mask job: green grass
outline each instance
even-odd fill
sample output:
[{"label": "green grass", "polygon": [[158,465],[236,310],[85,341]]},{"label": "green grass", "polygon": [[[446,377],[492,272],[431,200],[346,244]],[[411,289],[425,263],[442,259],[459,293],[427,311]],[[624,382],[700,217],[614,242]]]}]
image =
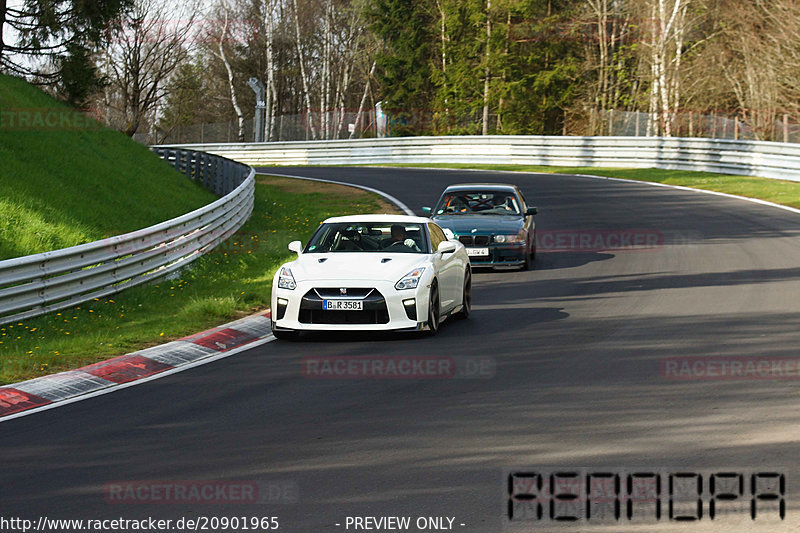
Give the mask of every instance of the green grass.
[{"label": "green grass", "polygon": [[496,170],[543,173],[574,174],[586,174],[676,185],[731,194],[764,200],[783,205],[800,208],[800,182],[733,175],[726,175],[704,172],[652,169],[636,169],[581,167],[556,167],[521,165],[430,164],[393,164],[381,166]]},{"label": "green grass", "polygon": [[[0,75],[0,260],[67,247],[143,228],[191,211],[213,201],[215,195],[175,171],[148,149],[120,133],[104,128],[56,101],[38,89],[17,78]],[[52,125],[32,122],[37,118],[57,117]],[[22,118],[27,116],[30,126],[19,126]],[[62,122],[60,117],[68,117],[68,122]]]},{"label": "green grass", "polygon": [[147,285],[129,289],[111,298],[90,302],[72,309],[0,327],[0,383],[10,383],[80,366],[185,336],[268,307],[273,275],[278,266],[294,255],[285,248],[290,241],[298,239],[305,242],[323,219],[334,215],[377,212],[397,212],[377,195],[348,187],[282,178],[260,176],[256,186],[254,212],[251,218],[235,236],[173,279],[163,279]]}]

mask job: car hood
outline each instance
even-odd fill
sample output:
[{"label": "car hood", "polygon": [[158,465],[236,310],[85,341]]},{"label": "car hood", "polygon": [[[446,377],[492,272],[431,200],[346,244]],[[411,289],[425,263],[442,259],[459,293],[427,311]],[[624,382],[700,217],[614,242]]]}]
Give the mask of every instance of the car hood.
[{"label": "car hood", "polygon": [[314,280],[323,281],[346,280],[352,283],[356,283],[361,280],[368,281],[386,281],[395,282],[399,280],[410,271],[419,266],[424,266],[427,262],[427,255],[423,254],[399,253],[383,253],[336,252],[331,253],[303,253],[294,261],[286,265],[292,270],[296,282]]},{"label": "car hood", "polygon": [[449,215],[447,216],[436,216],[432,219],[443,228],[448,228],[457,234],[472,234],[474,229],[474,234],[516,234],[524,227],[524,218],[520,216],[498,215]]}]

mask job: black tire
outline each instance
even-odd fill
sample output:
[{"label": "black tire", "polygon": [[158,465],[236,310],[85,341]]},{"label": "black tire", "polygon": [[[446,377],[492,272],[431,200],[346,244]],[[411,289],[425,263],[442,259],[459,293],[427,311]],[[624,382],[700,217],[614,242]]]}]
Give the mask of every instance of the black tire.
[{"label": "black tire", "polygon": [[275,338],[281,340],[291,340],[297,338],[298,333],[297,331],[276,329],[273,323],[272,328],[272,333]]},{"label": "black tire", "polygon": [[532,247],[525,253],[525,257],[523,265],[520,268],[521,271],[525,271],[529,270],[532,266],[532,264],[535,259],[536,254],[536,250],[535,233],[534,234],[534,241]]},{"label": "black tire", "polygon": [[465,278],[462,296],[462,309],[457,313],[454,316],[459,319],[465,319],[469,317],[471,310],[471,269],[467,268],[465,274]]},{"label": "black tire", "polygon": [[428,329],[427,333],[431,336],[435,336],[439,329],[441,314],[441,310],[437,283],[434,282],[431,288],[431,291],[429,299],[428,314]]}]

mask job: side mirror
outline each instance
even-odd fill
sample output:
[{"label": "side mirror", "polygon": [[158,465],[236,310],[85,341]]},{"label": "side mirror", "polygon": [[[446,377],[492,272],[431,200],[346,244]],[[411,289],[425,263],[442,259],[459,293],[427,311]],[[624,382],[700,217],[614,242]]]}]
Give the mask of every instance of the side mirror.
[{"label": "side mirror", "polygon": [[455,252],[457,246],[454,241],[443,241],[438,245],[437,252],[444,254]]},{"label": "side mirror", "polygon": [[526,216],[530,216],[537,215],[538,213],[538,208],[536,207],[528,207],[526,211]]},{"label": "side mirror", "polygon": [[293,241],[289,243],[288,248],[289,250],[298,254],[298,255],[302,253],[303,246],[302,245],[301,241],[297,240],[298,241]]},{"label": "side mirror", "polygon": [[423,206],[421,209],[421,211],[425,214],[431,214],[432,210],[432,208],[427,206]]}]

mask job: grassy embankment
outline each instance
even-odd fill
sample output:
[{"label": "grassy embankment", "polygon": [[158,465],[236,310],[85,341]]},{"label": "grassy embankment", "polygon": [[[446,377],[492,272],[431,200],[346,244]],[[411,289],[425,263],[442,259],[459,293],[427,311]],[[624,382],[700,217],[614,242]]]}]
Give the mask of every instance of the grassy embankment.
[{"label": "grassy embankment", "polygon": [[[268,306],[272,276],[277,266],[291,255],[285,244],[294,239],[306,240],[322,219],[337,214],[394,210],[376,195],[352,188],[260,176],[257,182],[254,215],[235,236],[173,280],[164,279],[126,291],[111,298],[89,302],[75,308],[0,327],[0,383],[8,383],[76,367],[193,333]],[[9,122],[22,112],[70,111],[20,80],[0,75],[0,105],[4,114],[0,127],[0,260],[60,248],[146,227],[212,202],[215,196],[181,176],[146,149],[121,134],[93,126],[77,128],[20,128]]]}]

